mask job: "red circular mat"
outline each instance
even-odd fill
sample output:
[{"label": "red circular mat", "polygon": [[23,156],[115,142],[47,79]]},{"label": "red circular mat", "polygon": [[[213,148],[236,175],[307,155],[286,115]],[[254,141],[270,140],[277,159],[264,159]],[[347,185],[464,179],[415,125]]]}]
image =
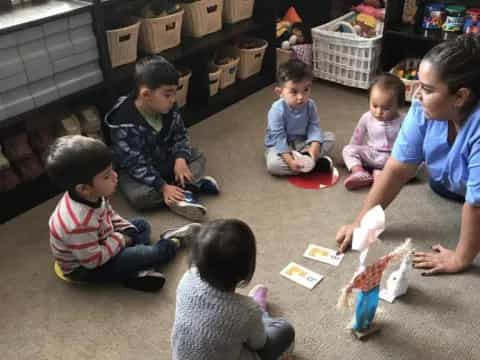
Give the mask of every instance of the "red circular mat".
[{"label": "red circular mat", "polygon": [[333,171],[330,173],[325,173],[313,172],[289,177],[288,180],[290,183],[297,187],[305,189],[321,189],[330,187],[334,185],[338,182],[339,178],[339,174],[337,169],[333,167]]}]

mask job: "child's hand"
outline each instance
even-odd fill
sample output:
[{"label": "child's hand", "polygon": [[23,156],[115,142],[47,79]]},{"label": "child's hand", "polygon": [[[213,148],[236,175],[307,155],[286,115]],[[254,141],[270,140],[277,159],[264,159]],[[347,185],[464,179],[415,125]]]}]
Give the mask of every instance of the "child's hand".
[{"label": "child's hand", "polygon": [[292,158],[292,159],[287,161],[287,164],[291,171],[292,170],[294,172],[301,172],[302,168],[303,168],[303,164],[299,161]]},{"label": "child's hand", "polygon": [[163,188],[163,197],[165,204],[169,206],[170,205],[175,202],[184,200],[185,196],[184,194],[184,190],[182,188],[172,185],[165,184]]},{"label": "child's hand", "polygon": [[184,187],[187,182],[191,182],[192,180],[192,174],[188,165],[185,159],[181,158],[177,158],[175,162],[174,169],[175,179],[180,186]]}]

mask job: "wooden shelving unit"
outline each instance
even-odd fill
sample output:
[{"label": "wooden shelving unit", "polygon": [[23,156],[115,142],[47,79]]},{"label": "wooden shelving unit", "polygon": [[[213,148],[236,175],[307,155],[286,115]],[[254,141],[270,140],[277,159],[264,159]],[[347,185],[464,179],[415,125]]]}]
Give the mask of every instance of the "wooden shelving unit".
[{"label": "wooden shelving unit", "polygon": [[[445,0],[428,1],[422,0],[417,0],[418,9],[415,20],[415,24],[402,24],[402,15],[404,4],[404,0],[396,0],[394,1],[389,1],[387,6],[382,49],[382,66],[384,71],[388,71],[400,61],[405,58],[410,57],[421,58],[434,46],[440,42],[446,40],[444,34],[441,30],[425,31],[421,26],[424,10],[424,5],[430,3],[439,3],[464,5],[468,7],[480,7],[480,0],[457,0],[453,1]],[[450,35],[447,39],[452,38]]]}]

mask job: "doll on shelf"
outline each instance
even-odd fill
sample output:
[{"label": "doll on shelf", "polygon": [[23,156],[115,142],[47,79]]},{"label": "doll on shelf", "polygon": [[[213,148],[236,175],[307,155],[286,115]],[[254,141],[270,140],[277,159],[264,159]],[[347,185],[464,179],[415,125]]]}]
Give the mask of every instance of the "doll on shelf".
[{"label": "doll on shelf", "polygon": [[297,22],[291,25],[288,40],[284,40],[281,45],[282,48],[286,50],[293,50],[294,56],[305,63],[310,66],[312,65],[312,40],[310,31],[303,22]]}]

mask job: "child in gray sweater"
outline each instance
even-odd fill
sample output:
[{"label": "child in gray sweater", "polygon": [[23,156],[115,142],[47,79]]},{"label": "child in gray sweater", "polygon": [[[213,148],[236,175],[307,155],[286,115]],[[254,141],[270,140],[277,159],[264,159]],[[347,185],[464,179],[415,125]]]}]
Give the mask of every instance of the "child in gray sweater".
[{"label": "child in gray sweater", "polygon": [[267,311],[267,287],[258,284],[247,296],[236,293],[235,289],[239,286],[248,284],[254,274],[256,263],[256,250],[255,237],[248,225],[238,220],[216,220],[202,225],[194,243],[192,250],[191,266],[180,281],[177,291],[175,320],[172,333],[172,360],[223,360],[227,359],[244,360],[274,360],[287,356],[294,344],[294,330],[290,323],[283,319],[271,317]]}]

